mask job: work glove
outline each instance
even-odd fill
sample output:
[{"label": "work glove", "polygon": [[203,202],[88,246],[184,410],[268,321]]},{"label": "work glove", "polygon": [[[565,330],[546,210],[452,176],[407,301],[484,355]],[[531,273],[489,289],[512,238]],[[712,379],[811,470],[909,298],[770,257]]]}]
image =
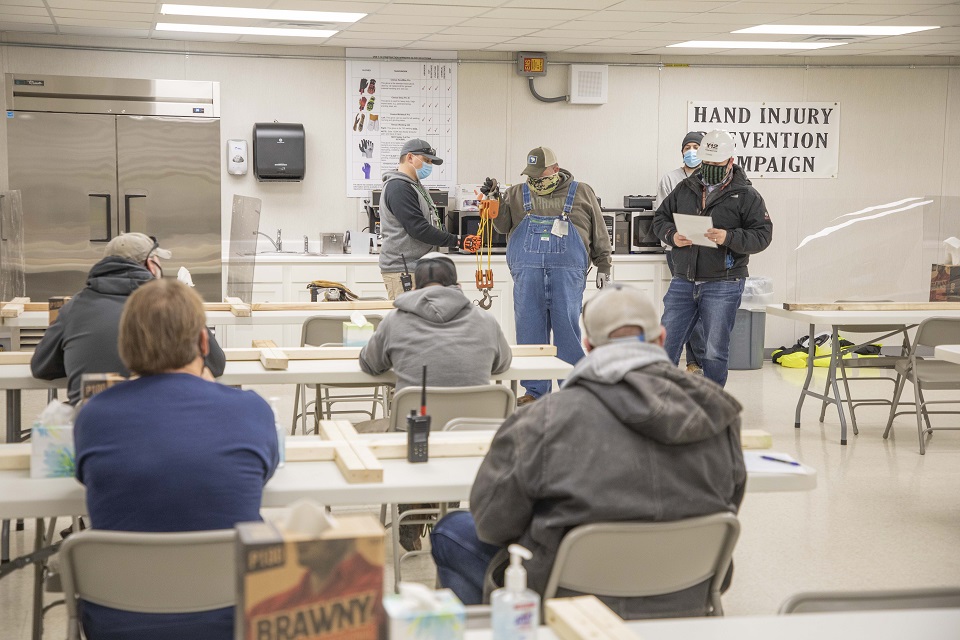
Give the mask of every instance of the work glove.
[{"label": "work glove", "polygon": [[601,289],[605,286],[611,284],[611,276],[610,272],[604,273],[598,271],[596,279],[596,285],[597,289]]},{"label": "work glove", "polygon": [[494,188],[496,184],[495,180],[487,176],[482,186],[480,187],[480,191],[484,196],[488,196]]},{"label": "work glove", "polygon": [[372,156],[374,145],[372,141],[368,139],[362,139],[358,146],[360,151],[364,157],[371,158]]}]

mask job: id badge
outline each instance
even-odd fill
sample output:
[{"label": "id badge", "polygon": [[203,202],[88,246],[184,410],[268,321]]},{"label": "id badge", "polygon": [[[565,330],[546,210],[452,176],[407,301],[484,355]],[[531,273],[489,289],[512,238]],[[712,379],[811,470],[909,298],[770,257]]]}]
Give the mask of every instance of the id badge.
[{"label": "id badge", "polygon": [[569,224],[567,220],[562,218],[557,218],[553,223],[551,231],[551,234],[558,237],[563,237],[568,234],[568,230]]}]

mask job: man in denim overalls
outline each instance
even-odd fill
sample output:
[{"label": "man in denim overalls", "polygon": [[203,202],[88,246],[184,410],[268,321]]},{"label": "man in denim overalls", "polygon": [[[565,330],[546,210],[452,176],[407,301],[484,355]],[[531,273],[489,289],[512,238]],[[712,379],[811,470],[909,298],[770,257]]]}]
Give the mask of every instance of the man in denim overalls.
[{"label": "man in denim overalls", "polygon": [[[527,181],[509,188],[502,198],[499,216],[494,221],[495,230],[508,235],[507,261],[514,283],[514,307],[517,344],[549,344],[551,332],[560,358],[573,365],[584,356],[579,321],[587,271],[592,261],[598,268],[597,286],[602,287],[610,278],[612,248],[597,197],[589,185],[575,181],[571,173],[559,167],[555,154],[548,147],[538,147],[528,152],[524,171]],[[520,380],[526,393],[517,400],[522,405],[533,401],[550,391],[551,380]],[[488,178],[481,191],[488,194],[493,182]]]}]

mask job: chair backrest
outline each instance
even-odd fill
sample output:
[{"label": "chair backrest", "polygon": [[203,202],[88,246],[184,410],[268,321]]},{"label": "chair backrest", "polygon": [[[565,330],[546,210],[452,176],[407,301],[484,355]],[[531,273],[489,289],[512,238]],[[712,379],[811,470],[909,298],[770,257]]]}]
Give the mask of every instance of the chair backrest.
[{"label": "chair backrest", "polygon": [[100,605],[122,610],[146,613],[183,613],[205,611],[233,606],[236,600],[235,531],[231,529],[178,533],[143,533],[89,530],[73,534],[64,542],[60,550],[61,573],[66,605],[71,624],[75,624],[77,617],[77,598]]},{"label": "chair backrest", "polygon": [[[439,431],[449,422],[456,418],[493,418],[504,419],[513,413],[516,407],[516,397],[508,386],[490,384],[486,385],[459,387],[427,387],[427,409],[431,419],[431,429]],[[417,387],[407,387],[394,394],[390,418],[390,431],[406,430],[406,417],[412,409],[420,409],[421,389]]]},{"label": "chair backrest", "polygon": [[504,420],[499,418],[468,418],[460,417],[449,421],[443,427],[443,431],[496,431],[503,424]]},{"label": "chair backrest", "polygon": [[960,318],[933,317],[923,320],[918,327],[913,346],[914,353],[918,346],[934,347],[946,344],[960,344]]},{"label": "chair backrest", "polygon": [[960,587],[925,589],[876,591],[824,592],[805,592],[794,594],[781,605],[778,614],[834,612],[909,609],[960,608]]},{"label": "chair backrest", "polygon": [[[315,316],[306,319],[302,325],[301,340],[301,346],[318,346],[332,344],[343,344],[343,322],[350,320],[349,315],[343,316]],[[382,316],[365,314],[366,318],[375,328],[379,326]]]},{"label": "chair backrest", "polygon": [[720,513],[678,521],[652,523],[611,522],[582,525],[570,530],[562,540],[544,594],[544,599],[554,597],[560,588],[601,596],[624,598],[671,594],[711,579],[710,596],[714,612],[719,613],[719,590],[729,566],[740,528],[737,517],[730,513]]}]

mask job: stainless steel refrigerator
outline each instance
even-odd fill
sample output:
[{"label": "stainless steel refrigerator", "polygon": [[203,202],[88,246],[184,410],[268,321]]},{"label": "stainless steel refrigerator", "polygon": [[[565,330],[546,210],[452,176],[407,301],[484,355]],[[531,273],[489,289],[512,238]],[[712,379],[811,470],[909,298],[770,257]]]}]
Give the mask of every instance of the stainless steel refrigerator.
[{"label": "stainless steel refrigerator", "polygon": [[163,262],[164,277],[175,277],[181,265],[190,270],[197,291],[209,302],[222,299],[221,243],[219,86],[211,82],[138,80],[6,74],[9,187],[22,193],[24,266],[27,295],[38,302],[57,295],[70,295],[83,288],[89,268],[102,258],[106,243],[121,232],[140,232],[156,237],[162,247],[172,250],[173,258]]}]

